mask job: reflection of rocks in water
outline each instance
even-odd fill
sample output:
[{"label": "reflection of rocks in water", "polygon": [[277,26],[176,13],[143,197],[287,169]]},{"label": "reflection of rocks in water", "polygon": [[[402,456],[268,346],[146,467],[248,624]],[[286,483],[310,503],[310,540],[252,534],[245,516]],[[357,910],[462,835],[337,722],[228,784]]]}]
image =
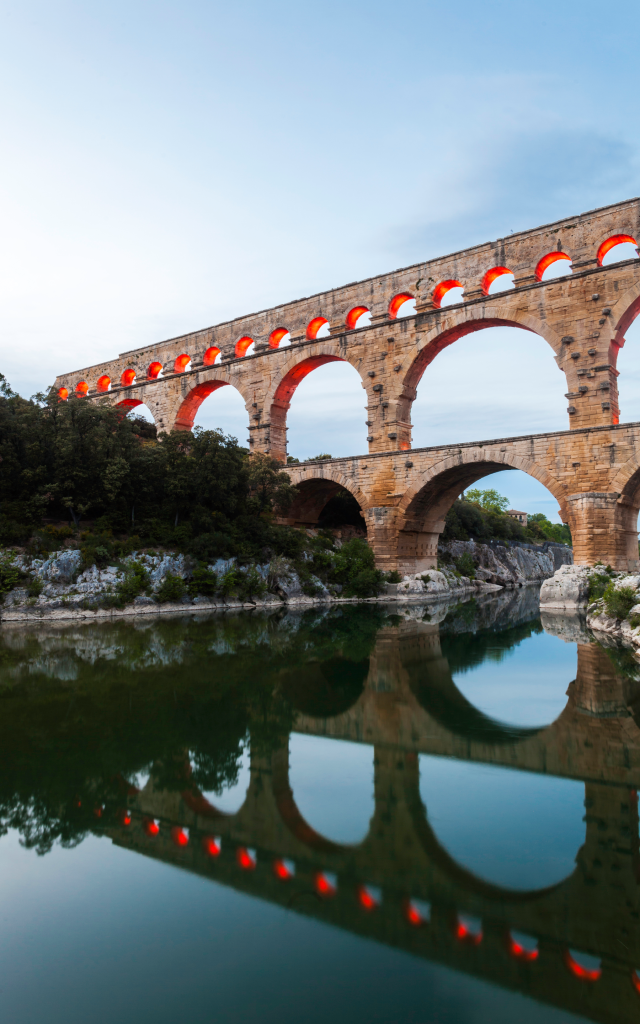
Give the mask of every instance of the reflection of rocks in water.
[{"label": "reflection of rocks in water", "polygon": [[548,611],[541,607],[540,612],[541,623],[545,632],[558,637],[568,643],[587,644],[592,643],[592,636],[587,632],[586,623],[586,615],[584,610],[558,610]]}]

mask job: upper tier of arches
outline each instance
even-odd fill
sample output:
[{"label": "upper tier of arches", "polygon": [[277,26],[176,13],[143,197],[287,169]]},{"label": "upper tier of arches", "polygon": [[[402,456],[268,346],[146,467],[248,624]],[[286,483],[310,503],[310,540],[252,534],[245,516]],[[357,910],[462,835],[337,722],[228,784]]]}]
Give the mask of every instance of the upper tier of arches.
[{"label": "upper tier of arches", "polygon": [[[508,265],[498,265],[483,269],[476,279],[450,278],[435,281],[430,291],[427,303],[422,299],[418,312],[463,303],[469,298],[489,297],[533,278],[542,283],[550,278],[572,273],[571,254],[563,248],[545,253],[539,257],[532,271],[514,273]],[[342,314],[330,321],[320,310],[308,320],[303,336],[308,340],[320,340],[330,334],[341,334],[416,314],[417,295],[409,290],[392,291],[385,300],[385,312],[374,315],[366,303],[349,304]],[[127,366],[115,382],[104,372],[93,381],[79,380],[72,386],[58,388],[59,400],[67,400],[72,391],[81,396],[108,392],[115,386],[128,386],[186,372],[193,367],[192,356],[185,352],[164,363],[154,358],[142,372]],[[293,340],[295,326],[283,323],[271,331],[266,343],[245,333],[239,333],[233,344],[233,357],[240,359],[262,354],[263,350],[277,349]],[[639,253],[635,237],[625,233],[610,235],[598,244],[591,260],[599,266],[630,258],[632,252]],[[223,355],[220,348],[211,345],[199,359],[206,367],[218,363]],[[296,339],[301,335],[298,328]]]}]

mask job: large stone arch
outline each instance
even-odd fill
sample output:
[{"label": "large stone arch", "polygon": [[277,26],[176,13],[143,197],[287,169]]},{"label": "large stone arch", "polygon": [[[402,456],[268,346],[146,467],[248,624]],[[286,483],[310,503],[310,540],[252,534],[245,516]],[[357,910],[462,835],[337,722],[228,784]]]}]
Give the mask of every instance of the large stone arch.
[{"label": "large stone arch", "polygon": [[395,412],[399,449],[411,448],[411,407],[417,395],[417,388],[427,368],[440,352],[464,336],[491,327],[516,327],[537,335],[547,342],[558,360],[562,348],[561,339],[548,323],[517,307],[515,301],[498,303],[488,302],[482,305],[463,305],[451,309],[445,308],[432,322],[432,327],[418,328],[416,345],[407,353],[406,369],[401,380],[401,389]]},{"label": "large stone arch", "polygon": [[357,500],[364,514],[370,503],[366,494],[336,465],[329,462],[312,464],[308,467],[297,468],[290,471],[292,481],[298,488],[301,497],[294,500],[287,512],[286,522],[290,525],[313,527],[317,525],[322,510],[331,498],[340,490],[346,490]]},{"label": "large stone arch", "polygon": [[552,476],[546,468],[532,460],[505,450],[496,452],[494,448],[489,456],[485,455],[483,447],[460,448],[455,455],[449,455],[425,471],[405,493],[398,504],[397,539],[397,569],[411,574],[437,567],[438,541],[444,526],[445,516],[455,500],[464,490],[483,477],[507,469],[521,470],[541,482],[558,501],[563,521],[567,521],[574,532],[574,518],[572,506],[565,486]]},{"label": "large stone arch", "polygon": [[359,360],[349,359],[349,352],[342,341],[329,338],[311,347],[305,347],[303,352],[294,350],[278,368],[271,381],[264,400],[264,409],[270,423],[270,455],[282,462],[286,462],[287,451],[286,438],[286,419],[293,395],[303,379],[315,369],[328,363],[339,361],[349,363],[360,375],[363,389],[365,385],[360,373]]},{"label": "large stone arch", "polygon": [[181,431],[191,431],[199,408],[207,397],[224,386],[231,386],[235,388],[244,400],[248,418],[250,414],[251,399],[244,394],[239,381],[233,373],[221,371],[217,369],[199,374],[194,385],[189,387],[190,382],[184,381],[186,387],[182,389],[176,399],[176,411],[173,418],[172,430]]}]

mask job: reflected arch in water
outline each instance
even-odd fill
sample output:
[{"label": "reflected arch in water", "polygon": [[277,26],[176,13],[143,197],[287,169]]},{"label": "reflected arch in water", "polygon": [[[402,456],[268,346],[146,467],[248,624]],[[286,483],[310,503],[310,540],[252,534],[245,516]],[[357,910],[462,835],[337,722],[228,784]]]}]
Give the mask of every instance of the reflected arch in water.
[{"label": "reflected arch in water", "polygon": [[314,718],[331,718],[348,711],[362,695],[369,670],[369,658],[356,662],[340,657],[335,657],[325,660],[307,663],[302,671],[300,667],[290,671],[281,676],[281,690],[296,711]]},{"label": "reflected arch in water", "polygon": [[577,855],[585,840],[584,811],[584,783],[576,781],[520,772],[507,768],[474,764],[428,755],[420,755],[420,796],[426,810],[427,822],[435,840],[458,868],[468,873],[481,883],[516,893],[532,893],[558,886],[574,872]]},{"label": "reflected arch in water", "polygon": [[368,745],[294,733],[290,735],[289,756],[289,784],[297,812],[315,835],[331,844],[358,845],[366,839],[374,812],[373,747]]}]

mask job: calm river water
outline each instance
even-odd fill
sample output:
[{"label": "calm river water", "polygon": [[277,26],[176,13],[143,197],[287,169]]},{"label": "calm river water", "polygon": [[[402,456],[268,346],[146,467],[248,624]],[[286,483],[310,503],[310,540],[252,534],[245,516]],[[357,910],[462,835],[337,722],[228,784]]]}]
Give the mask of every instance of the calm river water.
[{"label": "calm river water", "polygon": [[629,655],[591,642],[576,620],[540,620],[536,591],[531,588],[449,608],[365,605],[287,613],[186,617],[82,626],[5,628],[0,634],[0,1016],[13,1024],[230,1022],[368,1024],[638,1021],[640,1014],[640,871],[637,788],[640,783],[640,669]]}]

